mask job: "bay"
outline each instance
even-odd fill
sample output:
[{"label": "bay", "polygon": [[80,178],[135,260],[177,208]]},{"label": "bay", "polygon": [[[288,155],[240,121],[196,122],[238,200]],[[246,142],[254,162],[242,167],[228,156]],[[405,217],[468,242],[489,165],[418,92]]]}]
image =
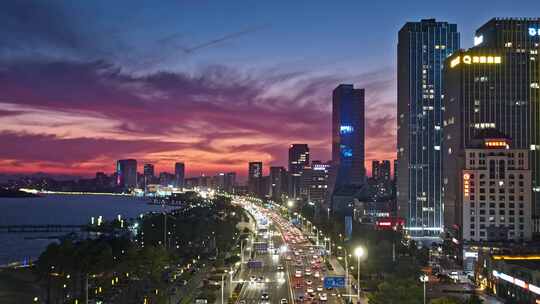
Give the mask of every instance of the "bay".
[{"label": "bay", "polygon": [[[0,225],[26,225],[49,224],[77,225],[90,223],[90,217],[102,216],[104,220],[113,220],[119,213],[124,218],[131,218],[150,211],[162,211],[162,206],[148,205],[149,198],[144,198],[128,196],[98,195],[68,195],[50,194],[41,197],[19,198],[0,198]],[[45,234],[41,233],[0,233],[0,266],[13,262],[19,262],[31,259],[36,259],[39,255],[55,239],[27,239],[31,237],[62,234],[58,233]]]}]

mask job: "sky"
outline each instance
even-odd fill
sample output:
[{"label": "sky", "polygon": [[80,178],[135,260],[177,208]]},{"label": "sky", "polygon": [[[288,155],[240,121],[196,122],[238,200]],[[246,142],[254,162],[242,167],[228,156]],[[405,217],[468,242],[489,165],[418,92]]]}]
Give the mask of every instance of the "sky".
[{"label": "sky", "polygon": [[366,90],[366,166],[369,170],[372,159],[394,159],[396,138],[396,54],[397,32],[405,22],[433,18],[458,24],[463,48],[472,46],[474,30],[493,17],[534,17],[531,12],[540,12],[539,1],[367,1],[181,1],[22,1],[0,2],[0,153],[0,173],[44,173],[92,176],[96,171],[113,172],[116,159],[136,158],[142,172],[142,163],[154,163],[157,171],[173,171],[174,161],[185,161],[188,177],[234,170],[241,176],[247,175],[247,161],[263,161],[265,167],[286,165],[288,146],[293,143],[308,143],[312,159],[329,160],[331,147],[331,92],[339,83],[351,83]]}]

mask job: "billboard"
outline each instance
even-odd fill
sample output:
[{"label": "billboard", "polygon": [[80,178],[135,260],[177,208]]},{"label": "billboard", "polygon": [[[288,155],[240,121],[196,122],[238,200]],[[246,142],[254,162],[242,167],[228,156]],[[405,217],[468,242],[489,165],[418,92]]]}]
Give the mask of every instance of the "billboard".
[{"label": "billboard", "polygon": [[345,216],[345,239],[346,241],[351,239],[352,235],[352,217],[350,216]]},{"label": "billboard", "polygon": [[329,277],[324,277],[324,281],[323,282],[324,288],[344,288],[345,286],[345,277],[343,276],[327,276]]}]

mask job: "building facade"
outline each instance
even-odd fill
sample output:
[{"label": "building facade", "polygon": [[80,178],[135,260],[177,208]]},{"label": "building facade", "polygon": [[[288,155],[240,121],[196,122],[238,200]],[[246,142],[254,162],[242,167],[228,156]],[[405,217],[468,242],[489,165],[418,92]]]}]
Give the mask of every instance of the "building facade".
[{"label": "building facade", "polygon": [[529,166],[532,172],[533,210],[540,210],[540,198],[538,194],[540,182],[540,60],[538,56],[540,36],[531,34],[540,27],[540,18],[494,18],[479,28],[474,39],[475,44],[474,48],[457,52],[450,57],[445,64],[446,86],[444,103],[445,107],[445,165],[448,160],[448,168],[445,172],[449,183],[445,187],[445,204],[449,211],[448,222],[453,221],[456,208],[456,200],[459,196],[459,188],[456,181],[450,178],[456,173],[461,150],[467,147],[475,136],[483,130],[497,130],[511,138],[514,148],[528,150]]},{"label": "building facade", "polygon": [[390,161],[388,160],[383,160],[381,161],[377,160],[373,160],[372,163],[372,178],[379,181],[385,181],[389,182],[391,179],[391,174]]},{"label": "building facade", "polygon": [[289,176],[289,197],[294,198],[299,198],[303,192],[302,185],[302,175],[306,166],[309,166],[310,160],[309,148],[307,144],[291,144],[289,148],[288,162]]},{"label": "building facade", "polygon": [[116,170],[116,185],[125,189],[132,188],[137,188],[137,161],[134,159],[124,159],[117,161]]},{"label": "building facade", "polygon": [[531,209],[531,172],[528,167],[528,154],[526,149],[513,149],[511,141],[502,135],[495,136],[491,135],[476,139],[471,143],[471,147],[464,150],[464,157],[463,168],[460,175],[462,194],[457,203],[461,210],[461,216],[458,216],[457,226],[462,228],[462,239],[466,242],[484,242],[528,241],[532,238]]},{"label": "building facade", "polygon": [[355,89],[352,84],[341,84],[333,90],[332,111],[332,155],[333,183],[332,191],[344,186],[355,185],[359,186],[365,183],[365,167],[364,163],[365,157],[365,93],[364,89]]},{"label": "building facade", "polygon": [[312,161],[311,168],[309,176],[309,181],[307,185],[308,193],[308,201],[314,203],[318,207],[324,204],[328,199],[329,177],[331,166],[330,164],[319,161]]},{"label": "building facade", "polygon": [[262,192],[263,190],[263,166],[262,162],[249,162],[248,169],[248,191],[253,194],[260,196],[264,195],[263,194]]},{"label": "building facade", "polygon": [[284,195],[286,195],[288,187],[288,173],[284,167],[272,166],[274,167],[270,167],[270,173],[269,177],[270,181],[269,190],[269,195],[273,201],[281,201]]},{"label": "building facade", "polygon": [[399,30],[398,43],[398,103],[397,124],[398,128],[397,147],[397,192],[398,214],[407,220],[406,228],[409,235],[416,237],[438,237],[443,230],[444,224],[443,217],[442,160],[441,149],[443,136],[442,131],[443,110],[442,103],[444,78],[443,73],[443,66],[446,58],[460,48],[460,36],[456,25],[431,19],[426,19],[419,22],[408,22]]},{"label": "building facade", "polygon": [[177,187],[181,187],[184,185],[185,173],[185,164],[182,162],[176,162],[175,165],[175,186]]}]

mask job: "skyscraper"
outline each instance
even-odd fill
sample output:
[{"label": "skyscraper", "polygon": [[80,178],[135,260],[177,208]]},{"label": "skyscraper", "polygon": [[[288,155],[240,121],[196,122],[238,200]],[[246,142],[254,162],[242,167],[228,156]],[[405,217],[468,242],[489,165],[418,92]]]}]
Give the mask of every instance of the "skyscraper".
[{"label": "skyscraper", "polygon": [[144,183],[144,187],[146,190],[147,185],[152,183],[154,179],[155,174],[154,169],[154,165],[152,164],[146,163],[148,164],[144,164],[143,175]]},{"label": "skyscraper", "polygon": [[320,207],[328,198],[328,184],[329,180],[330,164],[324,163],[320,161],[313,161],[311,165],[311,169],[309,173],[309,183],[307,184],[308,192],[308,200],[315,204],[316,208]]},{"label": "skyscraper", "polygon": [[445,184],[445,221],[460,230],[462,229],[460,216],[463,203],[461,197],[463,182],[460,174],[465,168],[465,149],[472,148],[473,141],[480,133],[491,132],[500,132],[511,140],[514,149],[528,150],[529,168],[532,172],[533,210],[539,211],[540,171],[540,59],[537,54],[540,49],[540,36],[533,35],[540,26],[540,18],[493,18],[477,30],[474,38],[475,46],[470,49],[457,52],[447,59],[445,64],[444,133],[445,137],[443,159],[445,166],[444,176]]},{"label": "skyscraper", "polygon": [[443,109],[442,105],[443,87],[443,65],[446,58],[459,49],[459,35],[456,24],[450,24],[446,22],[439,22],[434,19],[426,19],[419,22],[408,22],[399,30],[398,43],[398,105],[397,122],[398,130],[397,147],[398,171],[397,190],[398,214],[406,219],[408,232],[412,236],[437,236],[443,231],[442,180],[442,157],[441,152],[442,138],[442,121]]},{"label": "skyscraper", "polygon": [[185,173],[185,166],[183,162],[176,162],[175,165],[175,186],[177,187],[181,187],[184,185]]},{"label": "skyscraper", "polygon": [[261,196],[262,189],[263,166],[262,162],[249,162],[248,171],[248,191],[259,196]]},{"label": "skyscraper", "polygon": [[384,181],[386,182],[391,180],[391,176],[390,161],[388,160],[379,161],[377,160],[373,160],[372,163],[372,178],[378,181]]},{"label": "skyscraper", "polygon": [[333,90],[332,111],[332,147],[333,191],[343,186],[354,185],[362,185],[365,181],[365,169],[364,165],[365,153],[365,116],[364,109],[365,105],[364,96],[365,94],[364,89],[355,89],[352,84],[341,84]]},{"label": "skyscraper", "polygon": [[284,167],[279,167],[273,166],[275,167],[270,167],[270,177],[269,175],[270,182],[269,193],[271,198],[276,201],[281,200],[283,194],[285,194],[287,189],[287,176],[288,178],[287,172]]},{"label": "skyscraper", "polygon": [[293,198],[299,197],[301,193],[302,181],[302,174],[304,170],[304,167],[309,166],[309,148],[307,144],[291,144],[289,150],[289,173],[290,179],[289,188],[289,196]]},{"label": "skyscraper", "polygon": [[117,180],[116,185],[126,189],[129,188],[133,188],[137,187],[137,161],[134,159],[126,159],[122,160],[118,160],[116,166]]}]

